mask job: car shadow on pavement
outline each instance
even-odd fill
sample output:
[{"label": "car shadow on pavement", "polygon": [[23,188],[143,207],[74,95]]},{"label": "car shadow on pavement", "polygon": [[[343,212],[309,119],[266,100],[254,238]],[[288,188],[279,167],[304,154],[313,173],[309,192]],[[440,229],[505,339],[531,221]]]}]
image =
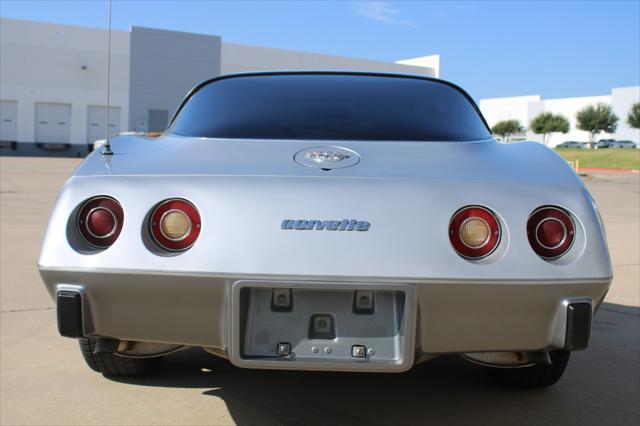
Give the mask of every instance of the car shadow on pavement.
[{"label": "car shadow on pavement", "polygon": [[[403,374],[347,373],[252,370],[236,368],[226,361],[212,356],[199,349],[188,349],[166,358],[162,370],[152,377],[138,378],[110,378],[115,381],[147,386],[203,388],[203,395],[217,397],[224,400],[233,419],[238,425],[273,424],[290,424],[294,425],[311,424],[419,424],[428,419],[443,421],[459,409],[451,404],[450,397],[466,399],[475,394],[497,393],[508,399],[512,391],[496,387],[487,380],[482,369],[468,363],[456,355],[441,357]],[[427,400],[432,408],[425,412]]]},{"label": "car shadow on pavement", "polygon": [[[557,385],[544,389],[513,389],[500,387],[489,381],[481,367],[469,363],[457,355],[445,355],[402,374],[310,372],[255,370],[240,369],[199,349],[188,349],[166,357],[163,369],[153,376],[141,378],[110,378],[119,382],[143,386],[202,388],[204,396],[217,397],[224,401],[234,422],[240,425],[271,424],[317,425],[340,424],[532,424],[602,424],[613,417],[623,424],[637,413],[637,409],[618,414],[607,412],[607,407],[593,403],[612,388],[633,387],[634,378],[623,379],[638,373],[638,362],[632,360],[638,353],[638,344],[625,341],[638,335],[640,309],[604,304],[594,323],[592,349],[574,354],[565,375]],[[608,361],[618,362],[623,375],[615,376],[616,384],[600,376],[609,371],[592,367],[602,363],[601,352],[609,350],[611,338],[623,349]],[[637,393],[621,390],[632,401]]]}]

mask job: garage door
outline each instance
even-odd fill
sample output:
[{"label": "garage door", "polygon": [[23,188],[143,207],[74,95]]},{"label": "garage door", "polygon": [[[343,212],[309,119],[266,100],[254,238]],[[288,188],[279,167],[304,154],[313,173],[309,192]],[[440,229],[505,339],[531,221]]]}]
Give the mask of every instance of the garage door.
[{"label": "garage door", "polygon": [[17,141],[17,101],[0,100],[0,141],[8,141],[13,142]]},{"label": "garage door", "polygon": [[36,117],[35,134],[36,142],[41,143],[70,143],[70,128],[71,108],[71,104],[49,103],[36,103]]},{"label": "garage door", "polygon": [[168,110],[148,110],[148,132],[164,132],[168,123]]},{"label": "garage door", "polygon": [[[88,106],[87,137],[87,144],[93,144],[96,140],[105,139],[106,107],[100,106]],[[120,119],[121,107],[110,107],[109,128],[109,137],[111,138],[117,136],[120,131]]]}]

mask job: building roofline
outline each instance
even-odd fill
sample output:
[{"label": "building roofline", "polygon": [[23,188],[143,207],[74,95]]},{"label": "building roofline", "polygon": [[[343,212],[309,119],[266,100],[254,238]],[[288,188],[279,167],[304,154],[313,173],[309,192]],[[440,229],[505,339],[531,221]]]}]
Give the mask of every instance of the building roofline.
[{"label": "building roofline", "polygon": [[[56,22],[36,20],[31,20],[1,16],[0,15],[0,20],[11,21],[23,23],[34,24],[40,24],[57,26],[64,27],[70,27],[78,29],[93,30],[97,30],[108,31],[108,27],[96,27],[86,26],[74,24],[69,24]],[[130,31],[117,29],[112,29],[112,33],[113,32],[128,34],[130,33]]]},{"label": "building roofline", "polygon": [[[222,46],[224,49],[224,45],[263,49],[276,50],[282,52],[300,54],[309,54],[347,60],[356,60],[387,64],[395,64],[420,69],[433,69],[435,68],[416,65],[404,64],[400,63],[397,61],[387,61],[383,60],[359,57],[339,55],[314,51],[299,50],[251,44],[240,43],[228,41],[223,41]],[[438,54],[426,55],[427,56],[440,55]]]}]

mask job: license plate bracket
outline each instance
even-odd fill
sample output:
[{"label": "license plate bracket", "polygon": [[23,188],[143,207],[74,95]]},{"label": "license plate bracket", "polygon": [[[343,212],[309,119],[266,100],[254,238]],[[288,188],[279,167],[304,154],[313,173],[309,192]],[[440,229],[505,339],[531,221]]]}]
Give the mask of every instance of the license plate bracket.
[{"label": "license plate bracket", "polygon": [[[403,284],[385,284],[260,281],[237,281],[232,288],[232,318],[230,354],[231,362],[238,366],[256,368],[353,371],[404,371],[412,367],[414,356],[415,320],[416,303],[413,285]],[[290,310],[272,309],[273,289],[291,289],[292,306]],[[364,314],[354,309],[354,297],[357,291],[373,294],[375,298],[375,309]],[[288,344],[291,350],[284,356],[278,353],[277,347],[282,344]],[[367,349],[362,357],[362,347]]]}]

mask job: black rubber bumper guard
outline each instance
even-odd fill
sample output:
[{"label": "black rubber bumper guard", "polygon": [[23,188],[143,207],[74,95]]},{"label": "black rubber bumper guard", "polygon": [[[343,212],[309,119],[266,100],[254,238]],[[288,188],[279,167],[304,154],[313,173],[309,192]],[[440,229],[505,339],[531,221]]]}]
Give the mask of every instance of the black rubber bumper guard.
[{"label": "black rubber bumper guard", "polygon": [[584,302],[579,303],[572,303],[568,305],[567,310],[566,339],[565,337],[565,349],[572,351],[582,350],[586,348],[590,339],[592,318],[592,307],[590,303]]},{"label": "black rubber bumper guard", "polygon": [[57,293],[57,314],[58,330],[60,334],[65,337],[76,338],[84,337],[82,322],[82,296],[80,292],[63,290]]}]

